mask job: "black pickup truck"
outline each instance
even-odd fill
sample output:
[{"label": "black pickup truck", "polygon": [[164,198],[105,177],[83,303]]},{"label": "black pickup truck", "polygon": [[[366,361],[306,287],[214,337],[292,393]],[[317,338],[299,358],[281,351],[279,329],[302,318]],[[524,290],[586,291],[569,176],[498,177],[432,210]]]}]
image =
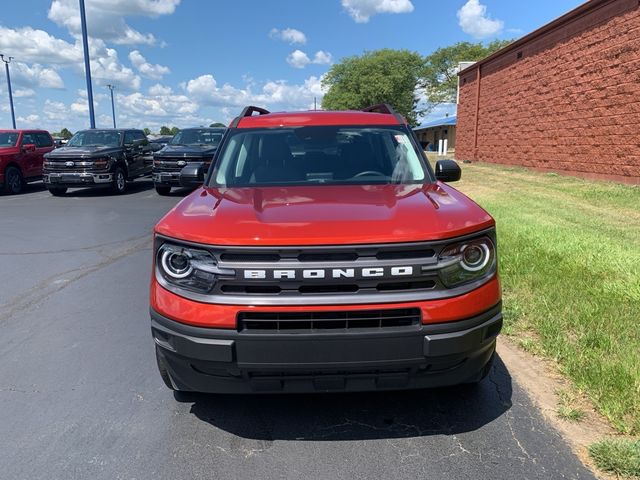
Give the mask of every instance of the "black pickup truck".
[{"label": "black pickup truck", "polygon": [[55,196],[64,194],[68,188],[87,187],[106,187],[118,194],[124,193],[128,181],[138,177],[150,175],[152,167],[152,149],[143,131],[136,129],[92,129],[77,132],[66,145],[46,154],[43,167],[43,180],[50,193]]},{"label": "black pickup truck", "polygon": [[158,194],[163,195],[169,194],[172,187],[180,186],[179,175],[183,167],[189,164],[203,164],[205,171],[209,166],[224,132],[225,128],[188,128],[180,130],[166,146],[154,154],[153,167],[153,178],[155,187]]}]

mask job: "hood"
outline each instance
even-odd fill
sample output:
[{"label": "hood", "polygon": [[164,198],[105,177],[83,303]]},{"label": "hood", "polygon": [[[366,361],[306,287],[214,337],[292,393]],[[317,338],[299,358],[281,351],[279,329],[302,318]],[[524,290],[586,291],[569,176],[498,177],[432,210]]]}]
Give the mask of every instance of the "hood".
[{"label": "hood", "polygon": [[66,158],[71,157],[96,157],[115,152],[120,151],[123,147],[103,146],[88,146],[84,147],[60,147],[46,154],[46,158],[54,159],[57,157],[62,157]]},{"label": "hood", "polygon": [[491,227],[495,224],[490,215],[472,201],[456,190],[442,183],[422,185],[307,186],[251,188],[199,188],[176,205],[156,226],[156,232],[174,238],[214,245],[339,245],[346,244],[390,243],[435,240],[460,236]]},{"label": "hood", "polygon": [[167,145],[162,149],[154,154],[157,157],[169,157],[173,158],[180,157],[212,157],[217,148],[209,145]]}]

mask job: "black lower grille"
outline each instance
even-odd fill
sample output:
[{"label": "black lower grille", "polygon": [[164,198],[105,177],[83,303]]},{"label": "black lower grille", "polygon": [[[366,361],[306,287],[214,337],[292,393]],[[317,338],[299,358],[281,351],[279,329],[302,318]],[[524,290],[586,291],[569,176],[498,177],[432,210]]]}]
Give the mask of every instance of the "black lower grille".
[{"label": "black lower grille", "polygon": [[421,310],[416,308],[408,309],[371,310],[349,311],[313,312],[239,312],[237,319],[238,330],[253,333],[310,333],[366,329],[374,329],[412,327],[420,325],[421,321]]}]

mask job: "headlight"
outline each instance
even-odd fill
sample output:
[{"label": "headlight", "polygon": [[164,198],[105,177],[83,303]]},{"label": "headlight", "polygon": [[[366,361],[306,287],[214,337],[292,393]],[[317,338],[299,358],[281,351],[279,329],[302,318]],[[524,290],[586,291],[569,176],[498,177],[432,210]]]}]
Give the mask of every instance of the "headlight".
[{"label": "headlight", "polygon": [[109,163],[110,158],[106,157],[105,158],[101,158],[97,159],[93,162],[95,168],[106,168]]},{"label": "headlight", "polygon": [[449,288],[473,281],[490,275],[495,271],[496,263],[496,251],[495,246],[491,239],[487,237],[479,238],[447,246],[440,254],[439,259],[439,263],[444,265],[440,270],[440,278],[444,285]]},{"label": "headlight", "polygon": [[233,271],[229,272],[218,268],[214,257],[207,251],[195,248],[169,243],[164,243],[159,247],[156,257],[156,265],[157,271],[167,283],[189,290],[201,293],[208,293],[213,287],[219,274],[233,274]]}]

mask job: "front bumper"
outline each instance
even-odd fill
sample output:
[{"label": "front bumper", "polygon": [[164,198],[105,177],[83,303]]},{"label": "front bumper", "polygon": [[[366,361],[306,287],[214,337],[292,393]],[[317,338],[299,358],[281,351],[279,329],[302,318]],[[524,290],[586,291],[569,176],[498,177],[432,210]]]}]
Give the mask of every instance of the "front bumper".
[{"label": "front bumper", "polygon": [[180,181],[180,172],[161,172],[153,171],[152,175],[153,181],[155,185],[174,186],[181,186]]},{"label": "front bumper", "polygon": [[109,172],[98,172],[94,173],[82,172],[66,172],[62,173],[54,172],[45,172],[43,175],[43,182],[47,185],[65,187],[74,187],[87,185],[106,186],[113,182],[113,174]]},{"label": "front bumper", "polygon": [[415,326],[411,329],[401,328],[362,332],[307,334],[272,334],[239,332],[235,330],[194,327],[171,320],[151,309],[152,334],[159,351],[159,359],[167,369],[175,388],[179,390],[218,393],[283,393],[306,392],[390,390],[446,386],[477,380],[494,353],[496,337],[502,328],[501,304],[481,314],[460,321]]}]

